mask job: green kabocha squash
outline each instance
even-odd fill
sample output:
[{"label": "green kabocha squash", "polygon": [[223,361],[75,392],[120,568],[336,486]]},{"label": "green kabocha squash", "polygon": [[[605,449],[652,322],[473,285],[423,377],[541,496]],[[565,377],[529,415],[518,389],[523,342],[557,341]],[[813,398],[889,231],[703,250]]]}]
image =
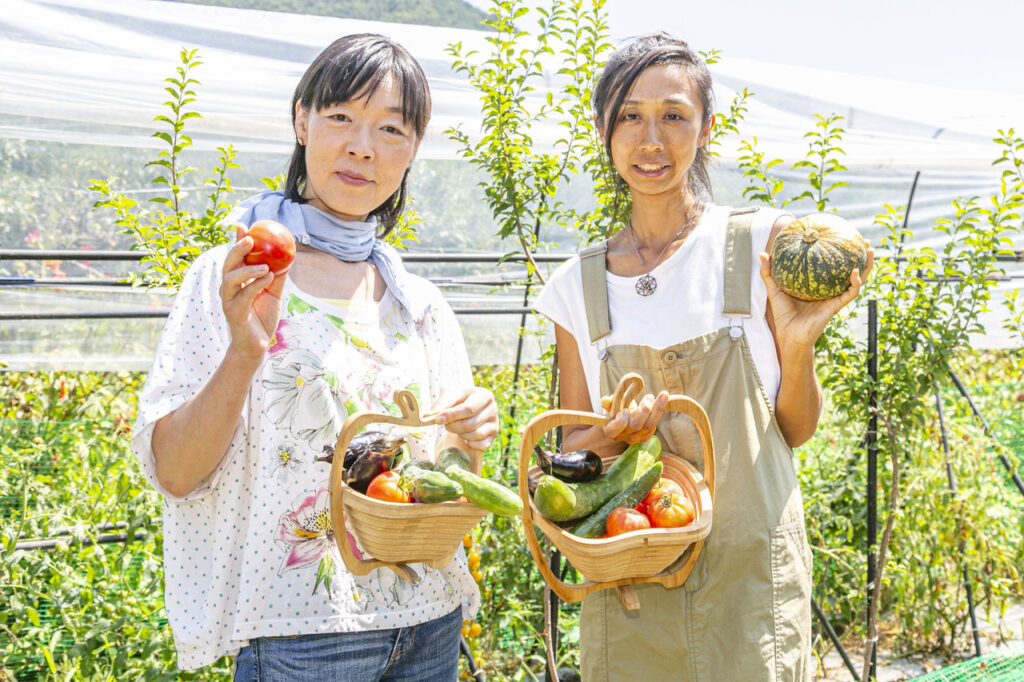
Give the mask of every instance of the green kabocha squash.
[{"label": "green kabocha squash", "polygon": [[777,235],[771,250],[771,275],[782,291],[798,299],[811,301],[827,299],[840,295],[850,287],[850,272],[855,268],[863,275],[866,265],[868,244],[851,224],[837,215],[817,213],[793,221]]}]

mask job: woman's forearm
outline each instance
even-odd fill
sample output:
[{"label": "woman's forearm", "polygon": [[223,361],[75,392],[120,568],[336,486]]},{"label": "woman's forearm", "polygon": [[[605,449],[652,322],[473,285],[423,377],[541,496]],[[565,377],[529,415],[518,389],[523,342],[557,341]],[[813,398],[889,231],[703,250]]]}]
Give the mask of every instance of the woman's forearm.
[{"label": "woman's forearm", "polygon": [[823,402],[822,391],[815,372],[813,346],[801,346],[794,348],[780,349],[781,382],[776,402],[776,417],[785,440],[792,447],[797,447],[811,438],[816,429]]},{"label": "woman's forearm", "polygon": [[176,496],[184,496],[197,488],[211,475],[226,453],[240,417],[252,380],[261,360],[243,357],[229,349],[217,369],[200,391],[179,408],[157,421],[153,433],[152,444],[157,478],[167,491]]}]

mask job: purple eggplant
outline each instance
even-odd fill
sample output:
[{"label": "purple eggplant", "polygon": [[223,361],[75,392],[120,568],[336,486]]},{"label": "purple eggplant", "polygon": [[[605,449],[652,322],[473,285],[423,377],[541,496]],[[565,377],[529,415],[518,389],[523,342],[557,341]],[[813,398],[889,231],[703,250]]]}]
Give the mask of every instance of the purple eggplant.
[{"label": "purple eggplant", "polygon": [[585,482],[594,480],[600,476],[603,464],[601,458],[591,450],[579,450],[563,453],[549,452],[535,445],[535,449],[538,465],[542,471],[566,482]]},{"label": "purple eggplant", "polygon": [[390,470],[395,460],[402,451],[406,441],[404,436],[388,434],[377,431],[368,431],[354,437],[346,450],[344,464],[344,482],[357,491],[365,493],[370,482],[379,474]]}]

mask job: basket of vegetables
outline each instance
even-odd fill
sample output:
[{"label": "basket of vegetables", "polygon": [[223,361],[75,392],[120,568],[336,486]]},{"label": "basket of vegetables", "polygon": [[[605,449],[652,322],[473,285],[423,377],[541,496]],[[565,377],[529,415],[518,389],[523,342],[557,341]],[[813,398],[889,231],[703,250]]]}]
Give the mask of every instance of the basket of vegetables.
[{"label": "basket of vegetables", "polygon": [[[522,517],[528,544],[544,579],[563,601],[576,603],[595,590],[619,586],[624,601],[632,608],[629,595],[620,588],[636,583],[656,582],[672,588],[683,584],[690,573],[711,528],[714,491],[714,454],[709,420],[702,406],[686,396],[672,395],[665,410],[687,415],[695,425],[703,455],[703,473],[678,454],[662,450],[658,437],[628,447],[620,456],[602,459],[590,451],[559,453],[545,451],[538,445],[550,430],[566,425],[604,426],[610,417],[587,412],[552,410],[537,415],[522,434],[519,467],[519,490],[523,503]],[[587,581],[579,584],[566,583],[553,573],[542,551],[535,530],[536,526]],[[643,381],[637,374],[628,374],[619,382],[609,414],[614,415],[642,391]]]},{"label": "basket of vegetables", "polygon": [[[367,425],[381,423],[416,428],[435,423],[430,415],[420,415],[416,399],[408,390],[396,391],[394,398],[402,413],[402,417],[365,411],[352,414],[346,420],[339,435],[332,460],[329,484],[331,516],[335,540],[345,566],[355,575],[364,575],[379,567],[388,567],[410,582],[417,582],[418,576],[407,564],[424,563],[433,568],[442,568],[452,560],[464,536],[489,512],[512,516],[520,513],[522,502],[512,490],[479,476],[481,464],[479,454],[472,456],[456,448],[447,448],[438,454],[435,462],[411,458],[403,434],[364,429]],[[358,542],[362,551],[349,539],[349,532]]]}]

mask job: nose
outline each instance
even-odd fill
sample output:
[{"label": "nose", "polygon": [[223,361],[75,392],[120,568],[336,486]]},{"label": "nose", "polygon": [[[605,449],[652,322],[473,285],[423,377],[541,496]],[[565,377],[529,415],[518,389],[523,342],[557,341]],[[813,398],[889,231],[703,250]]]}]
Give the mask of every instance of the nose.
[{"label": "nose", "polygon": [[349,156],[365,160],[369,160],[373,158],[374,154],[371,131],[367,125],[353,125],[351,131],[351,135],[346,146],[346,150]]},{"label": "nose", "polygon": [[651,119],[644,128],[642,137],[640,143],[640,150],[645,152],[658,151],[662,150],[663,146],[660,140],[659,131],[657,125],[657,121]]}]

